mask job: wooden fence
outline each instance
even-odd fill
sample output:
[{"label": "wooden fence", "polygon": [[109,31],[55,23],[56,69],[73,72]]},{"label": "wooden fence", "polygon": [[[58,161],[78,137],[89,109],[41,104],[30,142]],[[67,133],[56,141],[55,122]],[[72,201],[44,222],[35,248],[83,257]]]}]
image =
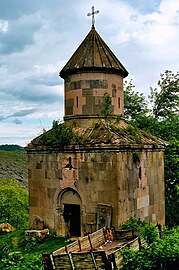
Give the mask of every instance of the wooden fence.
[{"label": "wooden fence", "polygon": [[102,270],[108,270],[117,269],[122,265],[122,260],[121,250],[126,247],[130,247],[136,250],[140,249],[141,241],[138,232],[132,230],[128,230],[114,231],[114,243],[116,240],[117,245],[107,250],[104,250],[103,247],[106,242],[106,234],[104,228],[103,228],[87,236],[81,237],[72,243],[55,251],[50,254],[43,254],[43,259],[44,269],[49,270],[54,270],[52,269],[61,270],[86,270],[91,270],[95,269]]}]

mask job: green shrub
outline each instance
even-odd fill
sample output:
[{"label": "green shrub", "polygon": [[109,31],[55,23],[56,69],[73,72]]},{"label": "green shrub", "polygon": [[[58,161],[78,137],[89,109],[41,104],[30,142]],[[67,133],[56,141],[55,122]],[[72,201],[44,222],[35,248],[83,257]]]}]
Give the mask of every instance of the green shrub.
[{"label": "green shrub", "polygon": [[130,229],[137,230],[141,233],[140,234],[147,243],[149,245],[154,242],[154,241],[158,239],[159,235],[158,230],[155,224],[149,223],[144,222],[140,220],[137,220],[129,219],[126,223],[121,226],[122,229]]},{"label": "green shrub", "polygon": [[46,132],[42,135],[41,135],[40,139],[43,145],[47,146],[51,146],[62,147],[72,144],[72,142],[78,144],[80,143],[85,139],[78,134],[78,133],[73,131],[72,126],[66,123],[60,123],[59,121],[55,121],[54,119],[52,129]]},{"label": "green shrub", "polygon": [[[124,261],[123,269],[128,270],[171,270],[178,269],[179,263],[179,227],[174,228],[173,230],[169,230],[165,229],[163,233],[162,239],[157,238],[155,233],[156,229],[154,226],[152,232],[152,225],[148,226],[145,223],[141,232],[144,231],[144,236],[146,235],[147,240],[150,245],[147,246],[138,251],[133,250],[128,248],[123,250],[122,253]],[[138,225],[136,222],[135,224],[137,227]],[[129,222],[132,224],[132,221]]]}]

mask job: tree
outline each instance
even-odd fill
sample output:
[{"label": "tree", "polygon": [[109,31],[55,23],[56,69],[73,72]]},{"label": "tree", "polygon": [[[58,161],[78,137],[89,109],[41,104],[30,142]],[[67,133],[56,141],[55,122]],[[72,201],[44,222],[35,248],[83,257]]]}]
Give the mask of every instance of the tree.
[{"label": "tree", "polygon": [[[178,269],[179,261],[179,227],[178,227],[168,231],[170,230],[165,230],[163,233],[162,239],[153,239],[153,240],[147,247],[143,247],[140,251],[135,251],[131,249],[125,249],[122,253],[124,260],[123,268],[121,269],[130,270],[152,270],[150,269],[157,270],[165,270]],[[151,235],[151,230],[149,230],[149,231]]]},{"label": "tree", "polygon": [[112,101],[110,95],[107,93],[105,93],[103,99],[101,114],[106,120],[112,116]]},{"label": "tree", "polygon": [[170,228],[176,225],[179,225],[179,215],[178,211],[179,207],[179,169],[178,171],[179,165],[179,140],[174,139],[176,140],[170,141],[170,146],[166,149],[165,154],[165,186],[166,206],[166,223]]},{"label": "tree", "polygon": [[17,227],[26,227],[28,224],[28,195],[27,191],[24,187],[20,187],[18,184],[17,180],[13,179],[4,180],[4,182],[1,178],[0,185],[0,222],[3,223],[10,223],[12,226]]},{"label": "tree", "polygon": [[160,75],[160,80],[158,81],[158,85],[160,89],[161,90],[151,88],[151,93],[149,97],[151,102],[153,105],[153,113],[154,117],[158,119],[161,118],[168,118],[173,116],[179,113],[179,71],[175,74],[171,71],[166,70],[165,73]]},{"label": "tree", "polygon": [[174,74],[170,71],[166,71],[165,73],[160,75],[160,79],[158,83],[158,89],[151,88],[151,92],[149,98],[151,105],[151,109],[147,108],[147,102],[144,96],[134,91],[135,89],[131,82],[125,86],[124,97],[124,107],[126,108],[124,111],[126,119],[132,124],[141,129],[168,142],[169,145],[165,152],[165,180],[166,202],[166,222],[169,227],[179,224],[179,215],[178,211],[179,207],[179,196],[178,192],[179,182],[179,174],[178,170],[179,166],[179,113],[179,73]]},{"label": "tree", "polygon": [[166,222],[169,227],[179,224],[179,215],[178,211],[179,207],[179,195],[177,191],[179,184],[179,174],[178,170],[179,166],[179,113],[179,71],[175,74],[171,71],[167,70],[165,73],[160,75],[160,80],[158,81],[158,85],[159,89],[151,89],[151,93],[149,97],[152,107],[151,115],[156,119],[158,124],[153,126],[153,134],[160,137],[165,140],[168,141],[169,145],[165,152],[165,173],[166,207]]},{"label": "tree", "polygon": [[124,94],[124,105],[125,103],[124,110],[124,114],[127,119],[131,120],[135,120],[139,118],[143,115],[146,115],[148,111],[147,107],[147,103],[143,94],[135,91],[135,87],[132,82],[132,79],[129,83],[125,82],[124,89],[125,87]]}]

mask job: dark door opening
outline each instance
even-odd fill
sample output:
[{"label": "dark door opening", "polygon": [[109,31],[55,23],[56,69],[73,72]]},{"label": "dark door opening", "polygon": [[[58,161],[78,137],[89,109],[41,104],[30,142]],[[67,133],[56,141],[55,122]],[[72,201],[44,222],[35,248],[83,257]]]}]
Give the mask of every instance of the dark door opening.
[{"label": "dark door opening", "polygon": [[69,236],[79,236],[81,235],[80,228],[80,205],[72,204],[64,204],[64,219],[67,224],[69,232]]}]

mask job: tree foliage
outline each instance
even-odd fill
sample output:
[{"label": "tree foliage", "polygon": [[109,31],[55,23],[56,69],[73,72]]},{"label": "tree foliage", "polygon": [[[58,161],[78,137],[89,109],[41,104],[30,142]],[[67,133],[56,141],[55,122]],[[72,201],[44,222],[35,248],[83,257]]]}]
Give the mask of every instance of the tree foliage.
[{"label": "tree foliage", "polygon": [[135,87],[132,82],[132,79],[129,83],[125,82],[124,89],[125,87],[124,102],[125,106],[124,107],[124,114],[126,118],[130,120],[137,119],[148,112],[147,105],[147,103],[143,94],[135,91]]},{"label": "tree foliage", "polygon": [[106,94],[105,92],[102,105],[101,115],[106,119],[107,119],[112,116],[112,101],[110,96],[107,92]]},{"label": "tree foliage", "polygon": [[151,242],[147,247],[143,247],[140,251],[135,251],[131,249],[126,249],[122,252],[124,260],[124,265],[122,269],[129,270],[167,270],[178,269],[179,263],[179,227],[176,227],[175,229],[169,230],[166,229],[163,233],[162,239],[158,238]]},{"label": "tree foliage", "polygon": [[163,74],[161,74],[161,78],[158,82],[158,86],[160,90],[151,88],[151,93],[149,97],[152,104],[153,104],[152,109],[153,114],[155,118],[159,119],[160,118],[168,118],[174,116],[179,113],[179,73],[178,71],[175,75],[172,71],[167,71]]},{"label": "tree foliage", "polygon": [[179,195],[177,191],[179,186],[179,174],[178,170],[179,166],[179,95],[179,73],[174,74],[172,71],[166,71],[165,73],[160,75],[160,79],[158,82],[158,88],[155,89],[151,88],[151,92],[149,96],[150,106],[147,107],[147,102],[144,96],[138,92],[136,92],[134,87],[130,81],[128,85],[125,85],[124,98],[124,107],[126,108],[124,111],[125,118],[132,124],[137,127],[146,131],[151,134],[160,138],[168,142],[169,145],[165,151],[165,158],[164,162],[165,166],[165,180],[166,202],[166,224],[171,227],[179,224],[179,215],[178,211],[179,207]]},{"label": "tree foliage", "polygon": [[128,219],[126,223],[122,224],[121,228],[124,229],[136,230],[139,231],[140,235],[146,242],[149,245],[158,239],[159,235],[158,229],[157,228],[155,224],[151,223],[147,223],[143,221],[139,220]]},{"label": "tree foliage", "polygon": [[15,144],[16,145],[12,144],[7,144],[3,145],[0,145],[0,150],[9,151],[24,151],[24,147],[20,146]]},{"label": "tree foliage", "polygon": [[5,180],[3,181],[1,178],[0,185],[0,223],[9,223],[13,226],[17,228],[18,227],[26,227],[28,224],[28,195],[27,190],[23,187],[19,186],[17,180],[13,179]]}]

